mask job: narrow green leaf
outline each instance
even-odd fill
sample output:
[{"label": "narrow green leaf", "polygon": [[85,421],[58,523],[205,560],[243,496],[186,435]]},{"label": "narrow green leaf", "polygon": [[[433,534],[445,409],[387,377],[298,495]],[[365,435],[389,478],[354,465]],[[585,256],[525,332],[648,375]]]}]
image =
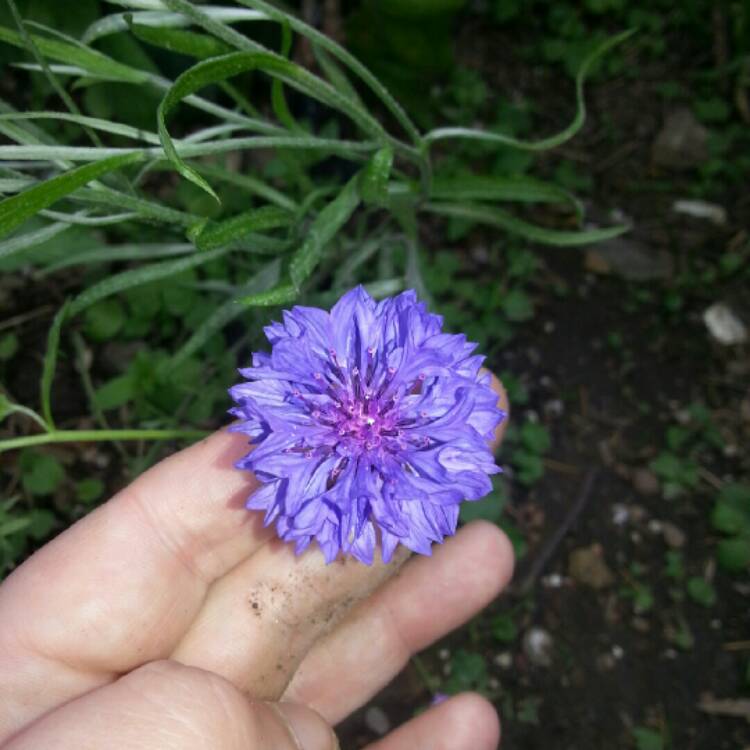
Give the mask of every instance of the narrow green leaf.
[{"label": "narrow green leaf", "polygon": [[348,98],[356,102],[363,107],[365,106],[346,74],[337,64],[326,51],[317,44],[312,44],[313,50],[316,60],[327,79],[335,88],[344,92]]},{"label": "narrow green leaf", "polygon": [[5,194],[10,194],[18,192],[32,185],[36,182],[33,178],[19,177],[17,178],[0,178],[0,193]]},{"label": "narrow green leaf", "polygon": [[636,31],[632,29],[609,38],[594,49],[581,65],[575,79],[576,101],[576,112],[572,122],[564,129],[555,135],[535,141],[523,141],[510,136],[471,128],[455,127],[440,128],[427,133],[424,137],[425,143],[429,144],[439,140],[460,138],[478,140],[499,144],[526,151],[544,151],[558,146],[572,138],[585,123],[586,109],[583,89],[584,83],[593,64],[611,49],[629,38]]},{"label": "narrow green leaf", "polygon": [[[130,16],[131,23],[143,26],[161,28],[169,28],[186,26],[190,25],[191,20],[180,13],[174,13],[161,10],[148,10],[134,13],[116,13],[99,19],[89,26],[82,36],[82,41],[87,44],[106,36],[128,30],[129,26],[128,21]],[[267,20],[267,16],[261,12],[229,7],[208,7],[204,6],[203,10],[210,18],[226,23]]]},{"label": "narrow green leaf", "polygon": [[152,199],[140,198],[103,186],[93,188],[86,188],[75,193],[71,199],[91,204],[107,205],[131,210],[139,215],[142,219],[162,223],[188,227],[192,225],[202,217],[167,207]]},{"label": "narrow green leaf", "polygon": [[45,430],[50,429],[42,417],[33,410],[27,407],[11,402],[4,394],[0,393],[0,423],[9,416],[15,413],[20,413],[32,419]]},{"label": "narrow green leaf", "polygon": [[93,285],[74,298],[70,304],[69,313],[71,317],[76,315],[86,308],[102,299],[130,288],[175,275],[189,269],[209,262],[227,253],[232,248],[224,247],[198,254],[194,254],[182,259],[152,264],[141,268],[127,270],[107,278]]},{"label": "narrow green leaf", "polygon": [[206,6],[197,6],[188,0],[164,0],[163,5],[173,11],[182,15],[193,23],[200,26],[217,38],[222,40],[234,48],[247,52],[262,52],[271,53],[268,49],[256,41],[245,36],[208,13]]},{"label": "narrow green leaf", "polygon": [[79,167],[59,175],[0,202],[0,237],[4,236],[41,210],[48,207],[81,187],[109,172],[140,160],[142,155],[132,153],[113,157]]},{"label": "narrow green leaf", "polygon": [[86,211],[81,211],[74,214],[64,212],[60,212],[47,209],[40,212],[40,216],[62,222],[67,225],[94,226],[108,226],[140,218],[136,212],[126,212],[97,216],[89,216]]},{"label": "narrow green leaf", "polygon": [[[360,110],[326,83],[302,68],[272,53],[237,52],[200,62],[180,75],[164,96],[157,111],[158,130],[165,153],[175,167],[182,175],[218,200],[214,191],[193,167],[188,166],[178,153],[166,126],[166,120],[173,109],[180,101],[207,85],[225,80],[246,71],[260,70],[348,115],[367,132],[382,140],[386,135],[379,123],[367,113]],[[199,149],[195,146],[190,146],[194,153],[205,153],[205,149]],[[314,143],[315,139],[300,138],[300,143],[307,141]],[[182,152],[188,154],[188,146]]]},{"label": "narrow green leaf", "polygon": [[247,296],[240,299],[240,303],[246,306],[257,306],[262,307],[282,305],[293,301],[297,296],[298,292],[296,287],[292,284],[284,281],[272,289]]},{"label": "narrow green leaf", "polygon": [[156,133],[141,130],[137,128],[103,119],[68,113],[49,111],[40,111],[38,112],[14,113],[0,114],[0,121],[12,121],[46,119],[52,119],[70,122],[105,132],[123,136],[155,145],[160,145],[160,140]]},{"label": "narrow green leaf", "polygon": [[434,177],[430,197],[437,200],[466,201],[480,200],[506,202],[537,203],[569,203],[577,207],[578,202],[572,194],[556,185],[530,177],[523,176],[511,177],[499,177],[480,175],[464,175],[450,178]]},{"label": "narrow green leaf", "polygon": [[603,241],[620,235],[629,230],[627,226],[617,226],[609,228],[574,231],[557,230],[549,229],[525,222],[502,210],[478,205],[464,204],[459,205],[434,203],[425,205],[423,209],[429,212],[444,216],[454,217],[501,228],[509,232],[543,244],[564,247],[585,245]]},{"label": "narrow green leaf", "polygon": [[[204,347],[207,342],[220,330],[246,310],[246,306],[234,298],[219,307],[199,326],[188,340],[172,357],[168,364],[167,371],[176,369],[195,353]],[[245,284],[237,292],[246,298],[266,292],[278,281],[281,264],[279,260],[275,259],[266,265]]]},{"label": "narrow green leaf", "polygon": [[[118,62],[107,56],[95,50],[78,46],[36,35],[29,35],[41,53],[46,57],[60,61],[67,64],[73,65],[95,75],[101,75],[111,80],[141,84],[148,80],[148,74],[144,72]],[[25,45],[20,34],[6,27],[0,26],[0,40],[17,47],[24,49]]]},{"label": "narrow green leaf", "polygon": [[379,234],[362,242],[352,241],[351,246],[346,248],[347,252],[345,257],[336,272],[335,280],[332,286],[336,288],[348,288],[352,286],[356,270],[377,254],[379,250],[393,242],[393,238],[387,235]]},{"label": "narrow green leaf", "polygon": [[155,28],[134,23],[131,27],[133,34],[139,39],[157,47],[189,56],[201,60],[226,54],[232,51],[231,47],[224,42],[213,37],[186,30],[162,28]]},{"label": "narrow green leaf", "polygon": [[291,198],[270,185],[255,177],[214,165],[204,164],[197,164],[198,171],[217,180],[223,181],[240,188],[245,191],[261,198],[282,208],[293,211],[298,207],[296,202]]},{"label": "narrow green leaf", "polygon": [[[290,111],[284,94],[283,83],[279,78],[274,78],[271,91],[272,105],[273,111],[280,123],[292,132],[299,132],[300,128]],[[281,26],[282,34],[281,55],[284,59],[288,59],[292,44],[292,34],[289,24],[285,22]]]},{"label": "narrow green leaf", "polygon": [[[361,79],[376,95],[401,125],[415,145],[421,144],[421,137],[418,130],[406,113],[382,83],[360,62],[340,45],[328,37],[294,16],[281,10],[265,0],[236,0],[241,5],[259,10],[280,23],[288,23],[293,30],[306,37],[314,44],[330,53],[341,61]],[[353,100],[356,106],[358,98]]]},{"label": "narrow green leaf", "polygon": [[[63,102],[70,113],[80,116],[81,112],[77,104],[67,91],[60,83],[52,71],[44,56],[35,43],[33,38],[28,32],[14,0],[6,0],[16,23],[18,30],[28,52],[30,52],[41,68],[49,84]],[[83,130],[95,146],[99,147],[103,145],[97,133],[84,123]],[[57,30],[50,29],[40,24],[35,24],[47,33],[60,34]]]},{"label": "narrow green leaf", "polygon": [[188,243],[165,244],[132,244],[116,245],[88,248],[74,253],[55,263],[51,264],[38,272],[37,277],[41,278],[64,268],[72,266],[135,260],[153,260],[159,258],[184,255],[195,252],[195,247]]},{"label": "narrow green leaf", "polygon": [[68,229],[70,225],[62,223],[55,223],[44,227],[41,229],[12,237],[0,243],[0,258],[4,258],[17,252],[34,247],[50,240]]},{"label": "narrow green leaf", "polygon": [[388,202],[388,185],[394,158],[394,150],[389,146],[376,152],[371,158],[361,174],[359,190],[365,203],[384,207]]},{"label": "narrow green leaf", "polygon": [[40,386],[40,398],[42,415],[47,425],[48,430],[54,429],[54,423],[51,406],[51,388],[55,373],[58,356],[61,328],[70,310],[70,301],[67,302],[60,308],[54,318],[48,334],[47,347],[43,364],[43,368]]},{"label": "narrow green leaf", "polygon": [[292,257],[289,270],[292,283],[296,289],[307,279],[319,262],[327,245],[351,217],[360,202],[360,197],[358,188],[359,178],[359,173],[347,183],[334,200],[329,203],[320,213],[313,222],[307,232],[306,239]]},{"label": "narrow green leaf", "polygon": [[221,222],[207,224],[194,239],[196,246],[201,250],[209,250],[227,245],[248,235],[253,232],[258,232],[292,225],[294,214],[289,211],[273,206],[265,206],[260,208],[248,211]]}]

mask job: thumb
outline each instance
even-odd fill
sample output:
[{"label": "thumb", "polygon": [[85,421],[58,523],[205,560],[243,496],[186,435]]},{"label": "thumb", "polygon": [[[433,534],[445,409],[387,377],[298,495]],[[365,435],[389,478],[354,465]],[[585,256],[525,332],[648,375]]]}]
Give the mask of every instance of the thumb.
[{"label": "thumb", "polygon": [[112,683],[87,694],[47,714],[3,746],[3,750],[109,750],[251,750],[337,750],[338,744],[332,729],[318,713],[300,704],[251,702],[229,682],[215,674],[169,661],[151,662]]}]

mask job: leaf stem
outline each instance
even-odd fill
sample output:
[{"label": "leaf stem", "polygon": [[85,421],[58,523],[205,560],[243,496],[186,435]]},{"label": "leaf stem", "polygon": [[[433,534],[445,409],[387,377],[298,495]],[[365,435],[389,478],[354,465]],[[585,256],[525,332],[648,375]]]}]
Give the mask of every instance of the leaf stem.
[{"label": "leaf stem", "polygon": [[0,453],[10,450],[53,443],[110,441],[117,440],[158,440],[181,439],[200,439],[206,437],[209,433],[203,430],[185,429],[112,429],[108,430],[54,430],[46,433],[0,440]]}]

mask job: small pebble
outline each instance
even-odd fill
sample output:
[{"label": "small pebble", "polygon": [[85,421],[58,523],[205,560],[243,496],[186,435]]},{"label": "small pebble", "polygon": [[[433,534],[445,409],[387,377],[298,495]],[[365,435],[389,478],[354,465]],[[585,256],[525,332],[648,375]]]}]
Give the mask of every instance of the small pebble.
[{"label": "small pebble", "polygon": [[616,644],[612,646],[611,652],[613,657],[618,660],[622,659],[624,655],[624,649],[619,645]]},{"label": "small pebble", "polygon": [[559,399],[554,399],[545,403],[544,410],[547,415],[551,417],[560,417],[564,412],[564,406],[563,402]]},{"label": "small pebble", "polygon": [[550,666],[552,662],[553,640],[549,632],[540,627],[531,627],[525,634],[523,640],[523,648],[527,657],[532,664],[545,667]]},{"label": "small pebble", "polygon": [[513,662],[512,654],[509,652],[501,652],[495,656],[493,660],[494,664],[504,669],[508,669],[512,666]]},{"label": "small pebble", "polygon": [[630,517],[630,512],[627,505],[621,503],[617,503],[612,506],[612,522],[617,526],[621,526],[626,524]]},{"label": "small pebble", "polygon": [[558,573],[552,573],[542,578],[542,582],[545,587],[554,589],[561,588],[564,582],[564,578]]},{"label": "small pebble", "polygon": [[633,484],[636,490],[641,494],[649,496],[658,494],[660,490],[660,484],[658,479],[655,474],[648,469],[644,468],[639,468],[634,471],[632,478]]},{"label": "small pebble", "polygon": [[662,522],[656,519],[649,520],[648,527],[649,531],[654,534],[661,534],[663,529]]},{"label": "small pebble", "polygon": [[686,540],[686,534],[681,529],[671,522],[666,521],[662,523],[662,530],[664,539],[667,546],[676,549],[682,548],[685,544]]}]

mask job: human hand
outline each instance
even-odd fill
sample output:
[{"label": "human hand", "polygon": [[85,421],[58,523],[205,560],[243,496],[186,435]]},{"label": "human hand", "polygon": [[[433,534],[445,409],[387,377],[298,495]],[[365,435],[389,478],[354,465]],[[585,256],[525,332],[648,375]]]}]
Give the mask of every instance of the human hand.
[{"label": "human hand", "polygon": [[[497,595],[512,575],[512,549],[497,527],[483,522],[470,523],[428,557],[414,558],[401,568],[406,555],[369,567],[349,558],[326,566],[317,549],[295,558],[291,547],[276,540],[272,529],[262,528],[262,515],[243,508],[253,480],[232,466],[247,450],[244,437],[222,431],[159,464],[32,556],[0,586],[0,744],[1,750],[115,748],[250,750],[333,750],[336,741],[330,727],[368,700],[400,670],[411,656],[471,617]],[[478,695],[465,694],[432,708],[372,746],[372,750],[440,749],[479,750],[497,747],[499,728],[494,708]]]}]

